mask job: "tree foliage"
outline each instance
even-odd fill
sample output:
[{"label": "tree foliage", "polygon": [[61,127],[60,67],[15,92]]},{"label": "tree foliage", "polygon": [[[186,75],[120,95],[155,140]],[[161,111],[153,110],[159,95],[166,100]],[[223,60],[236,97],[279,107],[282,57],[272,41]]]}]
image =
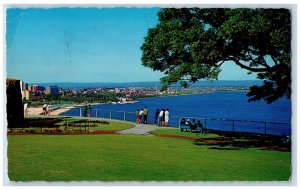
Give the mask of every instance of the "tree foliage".
[{"label": "tree foliage", "polygon": [[221,71],[220,66],[232,62],[251,73],[256,73],[258,79],[264,80],[263,85],[251,87],[247,96],[249,96],[249,101],[253,101],[263,99],[270,103],[283,96],[290,98],[291,90],[291,15],[289,9],[246,9],[242,8],[236,9],[217,9],[183,8],[179,9],[170,8],[160,10],[158,14],[159,22],[154,28],[149,29],[148,33],[142,46],[142,64],[155,70],[163,72],[165,76],[161,78],[161,82],[164,89],[171,84],[179,82],[184,87],[201,79],[206,79],[210,80],[217,79],[218,75]]}]

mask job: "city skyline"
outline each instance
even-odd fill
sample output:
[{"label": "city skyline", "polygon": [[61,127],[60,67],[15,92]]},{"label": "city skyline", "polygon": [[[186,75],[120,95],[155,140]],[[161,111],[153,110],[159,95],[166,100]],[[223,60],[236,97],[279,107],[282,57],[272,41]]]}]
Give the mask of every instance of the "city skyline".
[{"label": "city skyline", "polygon": [[[158,22],[157,12],[160,8],[74,8],[28,9],[8,8],[6,12],[6,65],[8,78],[16,78],[31,83],[62,82],[106,82],[110,83],[158,81],[164,74],[160,72],[155,72],[141,65],[141,52],[140,48],[149,28],[153,28]],[[247,75],[247,71],[242,69],[235,65],[229,62],[222,66],[222,71],[219,76],[219,80],[256,80],[256,75]]]}]

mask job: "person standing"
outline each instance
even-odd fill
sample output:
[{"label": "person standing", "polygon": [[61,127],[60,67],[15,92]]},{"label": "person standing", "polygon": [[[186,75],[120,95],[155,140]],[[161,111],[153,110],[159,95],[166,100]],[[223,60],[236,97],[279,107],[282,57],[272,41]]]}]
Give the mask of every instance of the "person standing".
[{"label": "person standing", "polygon": [[46,107],[46,115],[50,115],[50,106],[49,103]]},{"label": "person standing", "polygon": [[165,112],[165,126],[168,127],[169,119],[169,109],[167,108]]},{"label": "person standing", "polygon": [[139,113],[139,123],[144,123],[142,122],[143,114],[143,109],[142,107]]},{"label": "person standing", "polygon": [[163,109],[162,122],[162,127],[166,126],[165,125],[165,109]]},{"label": "person standing", "polygon": [[148,110],[146,106],[145,107],[143,111],[144,120],[144,124],[147,124],[147,122]]},{"label": "person standing", "polygon": [[139,109],[137,109],[136,112],[136,123],[139,124],[139,119],[140,121],[139,116]]},{"label": "person standing", "polygon": [[154,124],[157,125],[158,125],[158,119],[160,111],[161,110],[157,109],[154,116]]},{"label": "person standing", "polygon": [[84,117],[88,116],[87,115],[87,110],[88,108],[87,103],[85,103],[84,108]]},{"label": "person standing", "polygon": [[47,104],[44,104],[43,107],[43,115],[46,115],[46,112]]},{"label": "person standing", "polygon": [[88,115],[88,117],[91,117],[92,108],[90,104],[89,104],[87,109]]},{"label": "person standing", "polygon": [[163,115],[163,111],[162,109],[159,113],[158,121],[159,119],[158,124],[160,126],[162,126],[162,119]]},{"label": "person standing", "polygon": [[28,109],[27,111],[28,105],[26,102],[24,105],[24,115],[25,117],[28,113]]}]

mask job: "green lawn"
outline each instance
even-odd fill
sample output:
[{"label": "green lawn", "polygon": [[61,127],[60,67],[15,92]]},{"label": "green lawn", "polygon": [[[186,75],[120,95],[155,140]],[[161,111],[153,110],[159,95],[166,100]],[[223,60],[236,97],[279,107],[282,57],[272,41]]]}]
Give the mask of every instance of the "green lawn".
[{"label": "green lawn", "polygon": [[156,130],[150,132],[151,134],[159,136],[166,136],[164,135],[171,136],[180,136],[184,137],[201,138],[217,138],[220,136],[217,134],[210,133],[202,134],[198,133],[182,132],[177,128],[173,128],[169,127],[171,128],[160,128]]},{"label": "green lawn", "polygon": [[214,149],[210,146],[203,146],[195,145],[193,141],[152,136],[136,135],[53,135],[30,135],[26,136],[8,136],[8,173],[10,180],[15,181],[285,181],[289,180],[291,163],[291,153],[278,151],[261,150],[252,148],[237,150],[226,150]]},{"label": "green lawn", "polygon": [[[91,130],[105,130],[118,131],[128,129],[134,127],[134,125],[129,123],[119,122],[115,121],[108,121],[109,123],[108,125],[104,124],[99,125],[96,127],[92,127]],[[119,124],[121,123],[121,125]]]}]

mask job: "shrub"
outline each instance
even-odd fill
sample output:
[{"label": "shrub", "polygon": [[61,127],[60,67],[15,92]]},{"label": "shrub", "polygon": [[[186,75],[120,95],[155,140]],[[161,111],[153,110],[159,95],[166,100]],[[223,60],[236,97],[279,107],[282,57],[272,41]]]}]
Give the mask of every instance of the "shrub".
[{"label": "shrub", "polygon": [[54,128],[53,131],[53,132],[57,133],[61,133],[62,131],[62,130],[58,128]]},{"label": "shrub", "polygon": [[26,127],[25,132],[30,133],[36,133],[37,132],[36,129],[32,128],[27,128]]}]

